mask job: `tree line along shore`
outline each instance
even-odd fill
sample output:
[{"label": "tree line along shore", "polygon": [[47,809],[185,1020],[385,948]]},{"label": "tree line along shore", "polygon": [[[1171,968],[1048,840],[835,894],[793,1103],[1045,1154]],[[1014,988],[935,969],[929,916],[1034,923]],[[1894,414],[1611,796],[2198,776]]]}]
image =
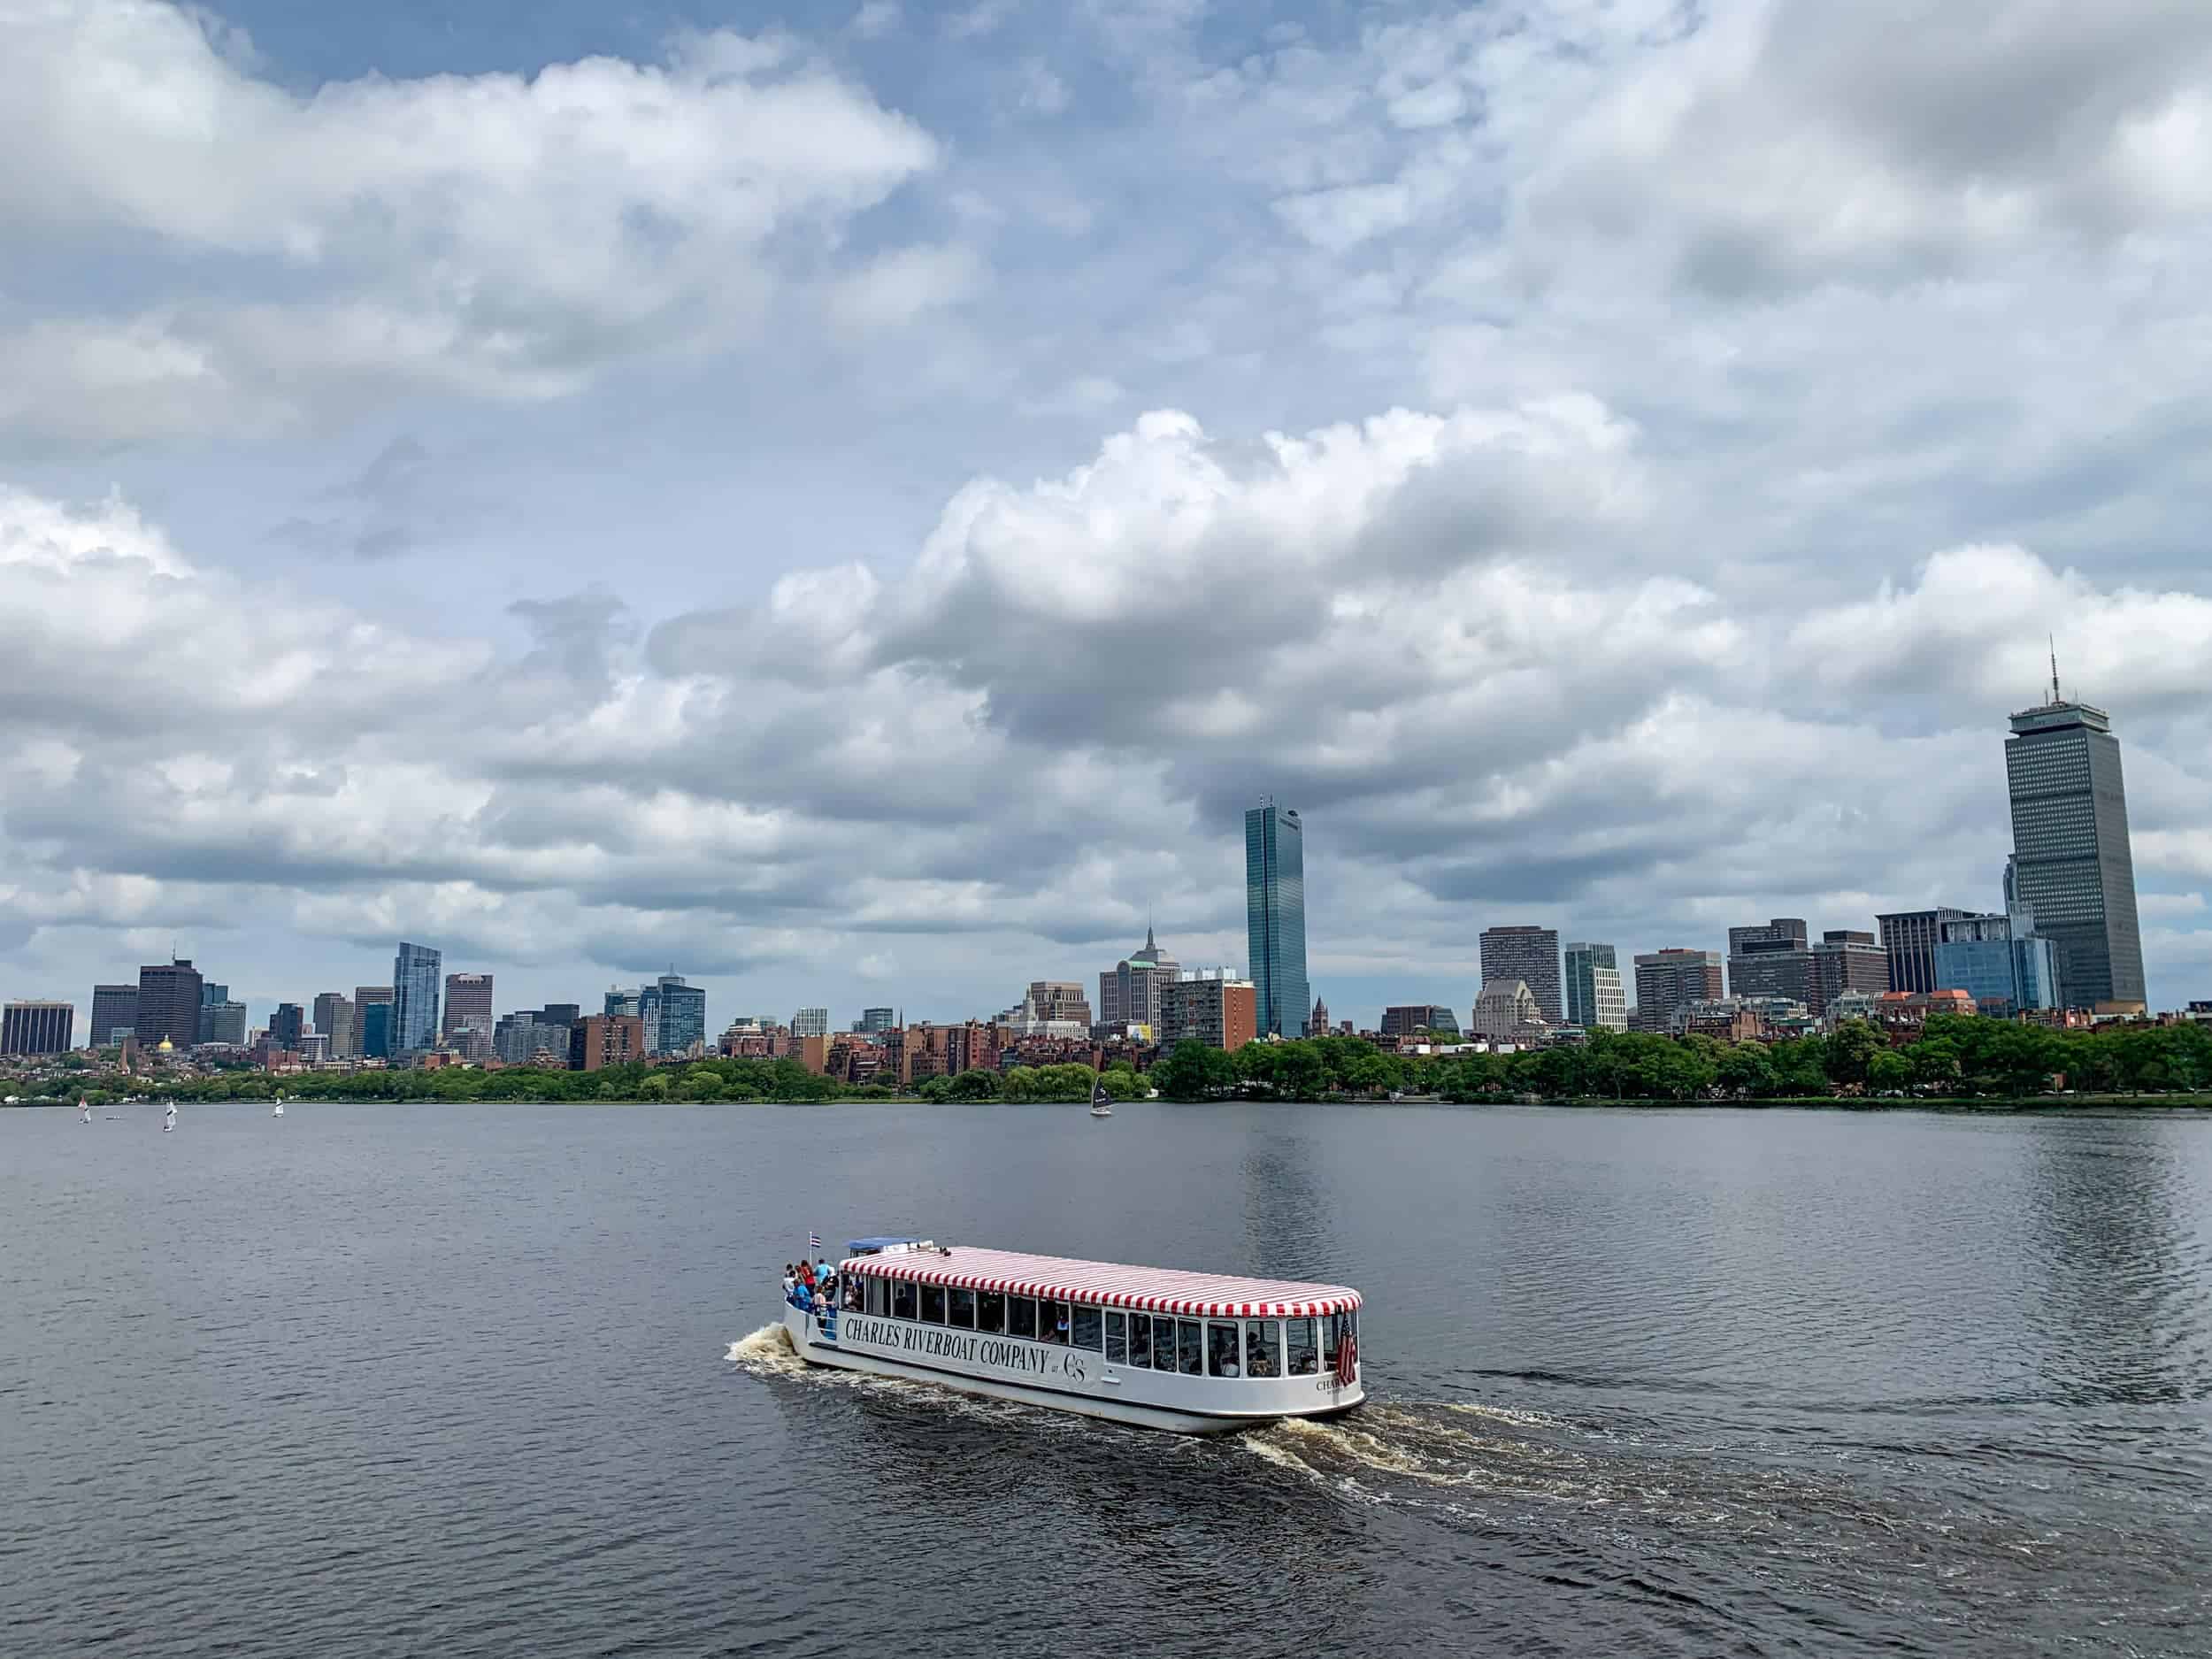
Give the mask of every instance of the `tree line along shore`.
[{"label": "tree line along shore", "polygon": [[1082,1064],[972,1071],[926,1079],[905,1087],[851,1085],[810,1072],[795,1059],[715,1058],[581,1071],[526,1068],[265,1072],[243,1069],[175,1080],[69,1071],[9,1087],[25,1105],[110,1102],[130,1094],[196,1102],[237,1099],[746,1102],[1085,1102],[1098,1078],[1113,1099],[1218,1100],[1381,1100],[1407,1095],[1460,1103],[1512,1101],[1598,1103],[1855,1103],[1887,1102],[1981,1105],[2095,1102],[2099,1104],[2212,1105],[2212,1030],[2196,1024],[2064,1032],[2004,1020],[1936,1016],[1914,1042],[1893,1048],[1874,1027],[1854,1021],[1834,1033],[1765,1044],[1604,1033],[1584,1043],[1508,1053],[1424,1056],[1392,1053],[1355,1038],[1328,1038],[1248,1045],[1233,1053],[1186,1042],[1143,1071],[1120,1059],[1096,1073]]}]

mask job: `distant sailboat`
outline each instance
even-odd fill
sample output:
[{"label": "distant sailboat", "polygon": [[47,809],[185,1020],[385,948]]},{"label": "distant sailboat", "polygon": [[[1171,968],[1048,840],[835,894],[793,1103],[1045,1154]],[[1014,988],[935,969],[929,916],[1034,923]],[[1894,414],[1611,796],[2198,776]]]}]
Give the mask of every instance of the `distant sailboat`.
[{"label": "distant sailboat", "polygon": [[1090,1115],[1094,1118],[1106,1118],[1111,1116],[1110,1100],[1102,1080],[1102,1077],[1095,1078],[1090,1104]]},{"label": "distant sailboat", "polygon": [[89,1110],[88,1098],[81,1097],[80,1102],[81,1122],[88,1125],[92,1121]]},{"label": "distant sailboat", "polygon": [[284,1102],[280,1095],[276,1101],[273,1111],[273,1118],[281,1118],[284,1115]]},{"label": "distant sailboat", "polygon": [[178,1114],[175,1103],[172,1100],[165,1108],[163,1127],[164,1133],[169,1133],[174,1129]]}]

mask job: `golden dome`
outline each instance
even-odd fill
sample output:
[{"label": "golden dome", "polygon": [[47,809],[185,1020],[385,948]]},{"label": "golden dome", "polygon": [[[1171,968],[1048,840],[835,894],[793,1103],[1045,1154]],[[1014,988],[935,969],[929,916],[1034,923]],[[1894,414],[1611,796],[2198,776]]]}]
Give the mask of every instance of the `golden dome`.
[{"label": "golden dome", "polygon": [[157,1045],[155,1052],[161,1053],[169,1053],[173,1052],[173,1046],[170,1039],[165,1036]]}]

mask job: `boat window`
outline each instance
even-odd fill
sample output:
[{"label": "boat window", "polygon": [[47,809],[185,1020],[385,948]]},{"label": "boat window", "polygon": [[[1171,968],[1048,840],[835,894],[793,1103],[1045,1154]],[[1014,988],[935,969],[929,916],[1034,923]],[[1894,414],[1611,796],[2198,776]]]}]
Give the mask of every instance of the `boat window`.
[{"label": "boat window", "polygon": [[1152,1363],[1152,1319],[1148,1314],[1136,1313],[1129,1315],[1129,1363],[1139,1368],[1149,1368]]},{"label": "boat window", "polygon": [[1195,1320],[1180,1320],[1176,1323],[1178,1336],[1179,1372],[1185,1375],[1199,1375],[1202,1373],[1203,1340],[1202,1323]]},{"label": "boat window", "polygon": [[1036,1304],[1033,1299],[1026,1296],[1014,1296],[1008,1299],[1008,1334],[1033,1340],[1037,1335]]},{"label": "boat window", "polygon": [[1349,1310],[1325,1317],[1322,1321],[1323,1332],[1322,1360],[1324,1367],[1333,1371],[1336,1369],[1340,1343],[1348,1337],[1354,1341],[1356,1356],[1356,1313]]},{"label": "boat window", "polygon": [[1251,1379],[1275,1378],[1282,1376],[1279,1327],[1274,1320],[1245,1321],[1245,1375]]},{"label": "boat window", "polygon": [[949,1294],[949,1324],[959,1328],[973,1329],[975,1323],[975,1292],[965,1288],[952,1288]]},{"label": "boat window", "polygon": [[987,1292],[978,1293],[977,1329],[995,1335],[1005,1332],[1006,1297],[1002,1293]]},{"label": "boat window", "polygon": [[1317,1375],[1319,1366],[1317,1346],[1314,1319],[1308,1317],[1287,1320],[1285,1324],[1287,1356],[1286,1374],[1292,1376]]},{"label": "boat window", "polygon": [[899,1279],[892,1282],[892,1317],[902,1319],[914,1319],[917,1316],[917,1286],[910,1280]]},{"label": "boat window", "polygon": [[1110,1364],[1125,1364],[1128,1363],[1128,1353],[1125,1315],[1119,1311],[1108,1311],[1105,1316],[1105,1358]]},{"label": "boat window", "polygon": [[946,1321],[946,1292],[942,1286],[925,1285],[920,1287],[920,1317],[923,1322],[941,1325]]},{"label": "boat window", "polygon": [[1096,1353],[1102,1346],[1102,1309],[1093,1305],[1077,1304],[1073,1309],[1071,1326],[1071,1346]]},{"label": "boat window", "polygon": [[1069,1304],[1060,1301],[1041,1299],[1039,1304],[1039,1340],[1064,1346],[1069,1340]]},{"label": "boat window", "polygon": [[888,1306],[887,1286],[882,1279],[871,1277],[861,1280],[865,1288],[866,1311],[876,1317],[887,1316]]},{"label": "boat window", "polygon": [[841,1278],[839,1287],[841,1306],[846,1311],[859,1312],[864,1310],[864,1295],[862,1281],[853,1276],[848,1275]]},{"label": "boat window", "polygon": [[1209,1374],[1222,1378],[1239,1378],[1241,1374],[1240,1357],[1240,1325],[1236,1322],[1215,1322],[1208,1325]]}]

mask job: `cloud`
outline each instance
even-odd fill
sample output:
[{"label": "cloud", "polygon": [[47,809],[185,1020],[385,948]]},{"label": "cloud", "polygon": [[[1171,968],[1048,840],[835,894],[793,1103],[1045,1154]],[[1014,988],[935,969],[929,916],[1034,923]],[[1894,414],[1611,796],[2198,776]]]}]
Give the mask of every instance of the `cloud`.
[{"label": "cloud", "polygon": [[127,233],[186,290],[202,270],[222,273],[204,294],[141,311],[43,317],[0,342],[13,395],[0,402],[0,419],[46,442],[124,442],[231,425],[270,432],[413,391],[525,402],[570,395],[625,357],[730,343],[756,325],[786,275],[833,259],[846,226],[940,160],[930,135],[824,68],[792,58],[787,43],[718,33],[687,36],[658,65],[594,58],[517,74],[343,81],[296,95],[219,48],[194,13],[152,0],[16,6],[0,80],[0,136],[16,163],[0,180],[0,211],[23,229],[65,242]]},{"label": "cloud", "polygon": [[849,27],[853,35],[864,40],[879,39],[897,30],[903,21],[902,10],[897,0],[865,0],[856,12]]},{"label": "cloud", "polygon": [[972,250],[957,244],[909,247],[889,253],[838,283],[829,293],[828,313],[841,329],[862,334],[905,326],[929,313],[954,307],[974,296],[984,287],[987,276],[982,261]]}]

